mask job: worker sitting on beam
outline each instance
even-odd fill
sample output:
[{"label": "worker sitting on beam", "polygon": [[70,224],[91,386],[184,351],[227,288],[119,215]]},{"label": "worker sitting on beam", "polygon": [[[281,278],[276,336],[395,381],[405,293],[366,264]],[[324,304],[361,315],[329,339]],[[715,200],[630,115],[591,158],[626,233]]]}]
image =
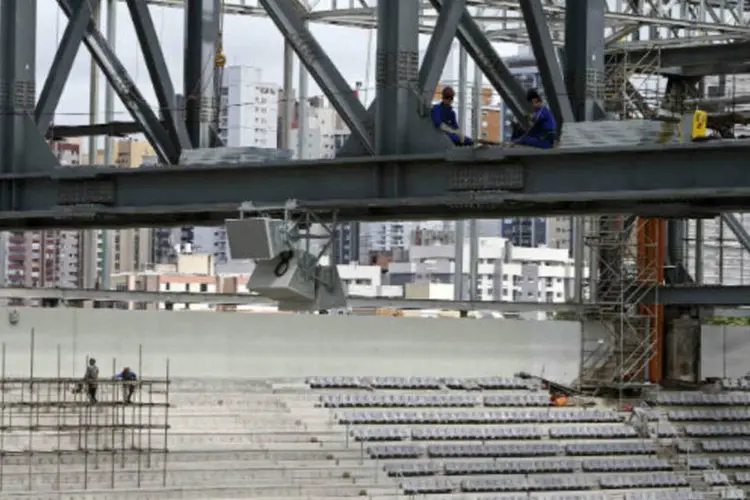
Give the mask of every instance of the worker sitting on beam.
[{"label": "worker sitting on beam", "polygon": [[524,129],[514,121],[511,140],[514,144],[545,149],[549,149],[554,147],[557,137],[557,124],[555,118],[550,109],[546,106],[539,93],[534,89],[530,89],[527,93],[527,99],[533,107],[532,124],[529,129]]},{"label": "worker sitting on beam", "polygon": [[442,91],[442,101],[432,106],[431,116],[434,126],[445,133],[455,146],[472,146],[473,142],[471,138],[462,133],[458,125],[456,114],[452,106],[455,95],[455,93],[451,87],[445,87]]}]

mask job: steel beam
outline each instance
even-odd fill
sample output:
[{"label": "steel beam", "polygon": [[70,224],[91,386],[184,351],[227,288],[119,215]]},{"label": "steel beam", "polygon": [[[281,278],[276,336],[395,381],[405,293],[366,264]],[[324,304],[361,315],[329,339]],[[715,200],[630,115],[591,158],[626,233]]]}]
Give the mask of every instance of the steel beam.
[{"label": "steel beam", "polygon": [[[340,220],[419,220],[480,218],[591,213],[630,213],[646,216],[695,218],[750,209],[750,173],[742,164],[750,153],[750,140],[666,146],[539,150],[458,148],[439,155],[350,158],[333,160],[180,166],[167,169],[156,166],[137,169],[62,168],[49,172],[8,175],[0,179],[0,186],[10,183],[18,184],[17,208],[0,213],[0,228],[119,227],[160,227],[190,223],[212,225],[236,215],[240,202],[251,201],[278,215],[286,201],[292,199],[326,217],[337,211]],[[392,188],[383,192],[382,184]]]},{"label": "steel beam", "polygon": [[646,304],[650,301],[668,306],[672,305],[719,306],[741,306],[750,305],[750,286],[745,285],[737,286],[705,285],[687,285],[685,286],[677,286],[659,287],[657,291],[651,292],[643,299]]},{"label": "steel beam", "polygon": [[183,62],[183,92],[185,100],[185,122],[192,146],[198,148],[209,148],[215,145],[216,134],[212,128],[217,122],[218,103],[217,98],[217,77],[215,58],[220,34],[221,0],[185,0],[185,32]]},{"label": "steel beam", "polygon": [[520,5],[532,48],[536,59],[536,65],[539,71],[546,97],[552,111],[558,121],[558,137],[564,122],[574,122],[575,118],[560,65],[557,59],[557,52],[548,28],[541,0],[520,1]]},{"label": "steel beam", "polygon": [[466,0],[452,0],[439,15],[434,32],[427,47],[419,72],[419,88],[423,99],[427,105],[432,101],[435,90],[440,81],[448,57],[450,53],[455,36],[466,6]]},{"label": "steel beam", "polygon": [[291,44],[301,61],[349,128],[353,136],[357,138],[369,154],[375,154],[376,149],[373,143],[371,128],[368,124],[366,110],[355,95],[351,87],[341,75],[326,53],[305,25],[301,10],[304,9],[297,0],[289,0],[284,2],[275,0],[259,0],[259,2],[287,41]]},{"label": "steel beam", "polygon": [[727,226],[737,238],[740,243],[746,251],[750,252],[750,236],[741,222],[733,213],[722,213],[721,218]]},{"label": "steel beam", "polygon": [[[103,36],[93,23],[89,21],[83,41],[89,50],[92,57],[96,62],[124,105],[135,121],[141,125],[144,134],[163,162],[168,163],[177,163],[179,156],[178,152],[156,114],[152,110],[123,65],[111,49]],[[74,10],[74,5],[72,0],[57,0],[58,4],[67,17],[71,20]]]},{"label": "steel beam", "polygon": [[750,62],[750,41],[718,44],[698,44],[686,46],[665,48],[656,48],[650,47],[634,50],[614,49],[604,57],[606,64],[623,64],[629,62],[643,68],[649,68],[648,71],[653,71],[653,68],[685,68],[689,67],[722,64],[736,65],[741,63]]},{"label": "steel beam", "polygon": [[138,39],[156,96],[166,129],[171,141],[180,150],[190,148],[191,144],[186,125],[179,117],[180,113],[176,108],[176,95],[166,62],[146,0],[126,0],[134,26],[134,30]]},{"label": "steel beam", "polygon": [[91,11],[90,2],[86,0],[74,0],[76,4],[71,18],[67,25],[60,41],[35,109],[34,116],[40,134],[46,134],[53,121],[55,112],[82,41],[86,32],[86,28],[91,20]]},{"label": "steel beam", "polygon": [[[244,304],[271,305],[275,303],[263,297],[245,294],[166,292],[36,288],[0,288],[0,299],[16,299],[31,300],[48,299],[68,301],[78,301],[87,300],[117,302],[162,302],[237,305]],[[541,311],[555,312],[580,310],[582,306],[571,304],[489,301],[422,300],[380,297],[372,298],[349,296],[348,303],[351,308],[385,307],[397,309],[410,309],[477,310],[505,312],[518,312]],[[750,286],[728,286],[710,285],[698,286],[662,286],[657,289],[659,303],[666,305],[687,305],[723,307],[748,305],[750,301]],[[653,296],[647,295],[646,300],[653,300]]]},{"label": "steel beam", "polygon": [[103,136],[122,137],[141,133],[141,128],[137,122],[124,122],[114,121],[114,122],[94,124],[90,125],[55,125],[47,130],[46,138],[50,140],[61,140],[74,137]]},{"label": "steel beam", "polygon": [[[272,306],[276,303],[264,297],[247,294],[174,292],[130,291],[81,289],[21,288],[0,288],[0,299],[10,299],[33,300],[48,299],[64,301],[136,302],[152,302],[195,303],[221,305],[249,305]],[[571,304],[563,303],[528,302],[476,301],[429,300],[392,298],[377,298],[349,296],[347,300],[349,308],[356,309],[383,308],[409,310],[431,310],[492,311],[511,313],[534,312],[540,311],[549,312],[577,311],[579,307]]]},{"label": "steel beam", "polygon": [[[477,23],[473,19],[467,8],[465,8],[457,31],[457,37],[474,62],[480,67],[490,83],[500,95],[503,101],[522,124],[528,124],[529,120],[530,106],[525,99],[525,91],[509,70]],[[430,0],[430,2],[437,11],[441,13],[447,0]]]}]

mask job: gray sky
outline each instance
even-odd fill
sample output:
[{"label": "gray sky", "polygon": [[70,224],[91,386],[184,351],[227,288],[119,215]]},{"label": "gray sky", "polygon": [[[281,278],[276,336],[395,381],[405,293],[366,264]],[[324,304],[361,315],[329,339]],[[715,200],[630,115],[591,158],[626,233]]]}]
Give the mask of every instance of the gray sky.
[{"label": "gray sky", "polygon": [[[224,27],[224,47],[229,65],[257,66],[263,70],[264,80],[281,85],[283,65],[283,39],[270,20],[245,16],[227,16]],[[314,25],[311,30],[348,82],[366,81],[369,31],[321,25]],[[89,75],[90,59],[86,47],[82,45],[57,111],[56,124],[79,124],[88,122]],[[37,68],[37,92],[41,89],[68,18],[57,8],[56,0],[38,0]],[[153,7],[151,11],[158,35],[161,40],[176,91],[182,92],[183,10]],[[148,101],[155,105],[155,99],[141,53],[139,49],[127,8],[118,2],[116,52]],[[125,120],[129,117],[116,97],[116,119]],[[103,121],[103,78],[100,87],[100,116],[99,121]],[[310,83],[310,95],[320,92],[311,78]],[[513,53],[512,46],[500,47],[501,53]],[[371,71],[368,88],[372,88],[374,75]],[[426,45],[428,39],[424,36],[421,45]],[[371,42],[374,51],[375,39],[373,35]]]}]

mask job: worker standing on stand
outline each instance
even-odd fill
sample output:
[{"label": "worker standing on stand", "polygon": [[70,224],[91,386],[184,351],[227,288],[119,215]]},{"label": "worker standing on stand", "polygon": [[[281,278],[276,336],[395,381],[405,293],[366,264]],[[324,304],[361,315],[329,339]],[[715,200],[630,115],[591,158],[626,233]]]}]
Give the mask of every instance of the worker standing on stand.
[{"label": "worker standing on stand", "polygon": [[458,124],[456,114],[452,106],[453,101],[455,97],[455,93],[451,87],[445,87],[442,91],[442,100],[438,103],[434,104],[431,111],[431,115],[432,121],[435,127],[445,133],[455,146],[473,146],[473,142],[471,138],[466,136],[462,133]]},{"label": "worker standing on stand", "polygon": [[86,388],[86,392],[88,399],[91,404],[97,404],[97,389],[98,387],[97,382],[99,374],[99,369],[96,365],[96,360],[92,357],[88,362],[82,383],[78,384],[73,391],[76,394],[81,393],[84,387]]},{"label": "worker standing on stand", "polygon": [[530,89],[527,93],[527,99],[533,107],[532,124],[528,130],[523,129],[516,123],[513,124],[513,128],[511,140],[514,144],[531,147],[546,149],[553,148],[557,139],[557,124],[554,116],[549,108],[545,104],[538,92],[534,89]]},{"label": "worker standing on stand", "polygon": [[124,387],[124,404],[131,404],[133,395],[136,387],[137,376],[129,367],[125,367],[122,372],[112,377],[116,380],[121,380],[125,382]]}]

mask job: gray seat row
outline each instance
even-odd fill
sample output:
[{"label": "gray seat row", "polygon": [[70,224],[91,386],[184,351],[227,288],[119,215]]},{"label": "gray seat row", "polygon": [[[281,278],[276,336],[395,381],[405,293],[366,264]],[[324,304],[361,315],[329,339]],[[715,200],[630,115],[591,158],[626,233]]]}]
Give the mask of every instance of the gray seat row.
[{"label": "gray seat row", "polygon": [[701,457],[689,456],[686,462],[689,468],[694,469],[709,469],[713,467],[711,459],[707,457]]},{"label": "gray seat row", "polygon": [[712,486],[718,486],[731,484],[730,483],[728,476],[722,472],[714,470],[703,471],[703,480],[708,484]]},{"label": "gray seat row", "polygon": [[457,389],[473,389],[477,388],[491,390],[527,389],[533,386],[530,380],[523,379],[516,377],[484,377],[480,378],[463,379],[453,378],[448,378],[444,380],[445,385],[450,388]]},{"label": "gray seat row", "polygon": [[573,456],[596,455],[648,455],[657,453],[659,447],[656,443],[644,441],[632,441],[628,442],[600,443],[595,442],[591,443],[572,443],[565,446],[566,453]]},{"label": "gray seat row", "polygon": [[742,440],[706,440],[701,443],[702,448],[707,452],[750,452],[750,441]]},{"label": "gray seat row", "polygon": [[651,455],[657,452],[658,447],[655,443],[636,441],[634,442],[597,443],[574,443],[566,445],[546,442],[526,443],[476,444],[443,444],[429,445],[426,449],[418,445],[412,444],[397,445],[393,444],[374,445],[367,448],[368,454],[374,458],[415,458],[423,456],[426,452],[429,457],[438,458],[488,457],[540,457],[560,455],[565,453],[571,456],[635,455]]},{"label": "gray seat row", "polygon": [[527,427],[504,427],[481,427],[477,428],[457,427],[427,428],[416,428],[412,430],[412,439],[419,440],[523,440],[540,439],[547,434],[541,428]]},{"label": "gray seat row", "polygon": [[336,376],[322,376],[318,377],[307,377],[306,382],[311,388],[322,389],[345,388],[364,388],[401,389],[439,389],[442,385],[440,379],[433,377],[380,377],[376,376],[370,377]]},{"label": "gray seat row", "polygon": [[669,420],[678,421],[741,421],[750,420],[750,409],[743,408],[741,409],[704,409],[682,410],[670,411],[666,414]]},{"label": "gray seat row", "polygon": [[509,444],[449,444],[431,445],[427,447],[427,454],[431,457],[447,458],[456,457],[520,457],[524,456],[533,457],[538,457],[556,455],[561,454],[564,450],[563,446],[553,443],[525,443]]},{"label": "gray seat row", "polygon": [[480,427],[476,428],[464,427],[438,427],[416,428],[392,427],[356,427],[351,432],[351,436],[358,441],[397,441],[409,439],[418,440],[521,440],[540,439],[546,435],[545,431],[539,428],[529,427],[522,427],[504,426],[502,427]]},{"label": "gray seat row", "polygon": [[538,410],[534,411],[426,411],[417,412],[391,411],[345,412],[339,415],[338,419],[341,424],[480,424],[503,423],[609,423],[621,421],[621,417],[612,411],[598,410],[581,410],[551,409],[547,411]]},{"label": "gray seat row", "polygon": [[669,461],[655,457],[636,457],[638,458],[618,459],[613,459],[609,458],[603,459],[588,460],[582,463],[582,470],[589,472],[616,472],[639,471],[667,471],[673,468]]},{"label": "gray seat row", "polygon": [[620,423],[619,425],[591,426],[576,426],[556,427],[550,428],[550,437],[554,438],[567,439],[573,438],[592,439],[633,438],[638,436],[637,431],[633,428]]},{"label": "gray seat row", "polygon": [[661,405],[689,405],[742,406],[750,405],[750,394],[746,393],[731,392],[723,393],[686,392],[672,392],[658,393],[653,397],[650,398],[651,401]]},{"label": "gray seat row", "polygon": [[[607,489],[644,488],[670,488],[687,486],[687,479],[672,472],[658,472],[626,475],[606,475],[598,478],[590,475],[580,474],[525,476],[512,476],[473,478],[464,479],[460,481],[447,478],[415,479],[406,480],[401,483],[401,487],[406,494],[433,494],[460,491],[472,493],[491,492],[589,490],[599,487]],[[701,497],[681,496],[667,497],[676,500],[691,500]],[[649,499],[662,497],[644,497]]]},{"label": "gray seat row", "polygon": [[739,468],[746,469],[750,468],[750,456],[744,455],[737,456],[721,456],[716,459],[718,466],[722,468],[733,468],[737,469]]},{"label": "gray seat row", "polygon": [[410,407],[414,408],[423,407],[472,407],[482,404],[482,399],[469,394],[435,394],[421,395],[399,394],[344,394],[342,395],[321,395],[321,404],[326,407],[333,408],[347,408],[358,407],[362,408],[373,407]]},{"label": "gray seat row", "polygon": [[462,475],[528,474],[549,473],[571,473],[581,469],[586,472],[622,472],[667,471],[673,469],[668,460],[654,457],[636,457],[617,459],[600,459],[574,460],[562,457],[548,457],[529,460],[494,460],[478,461],[418,462],[389,463],[383,469],[391,476],[426,476],[442,474],[453,476]]},{"label": "gray seat row", "polygon": [[489,395],[484,397],[484,405],[490,407],[519,407],[550,406],[549,395],[543,392],[539,393],[533,392],[525,394],[503,394]]},{"label": "gray seat row", "polygon": [[750,472],[737,472],[734,477],[735,483],[743,485],[747,485],[750,484]]},{"label": "gray seat row", "polygon": [[625,500],[705,500],[705,495],[701,492],[689,491],[684,490],[680,491],[660,491],[638,492],[627,492],[625,495]]},{"label": "gray seat row", "polygon": [[466,492],[490,492],[513,491],[540,491],[581,490],[594,488],[598,485],[595,477],[579,474],[567,474],[565,475],[548,475],[524,477],[520,476],[505,476],[498,478],[472,478],[461,481],[460,485],[462,490]]},{"label": "gray seat row", "polygon": [[737,424],[733,425],[729,424],[698,424],[696,425],[687,425],[684,427],[684,431],[687,436],[696,437],[706,437],[725,436],[729,437],[744,436],[750,436],[750,424]]},{"label": "gray seat row", "polygon": [[743,500],[747,498],[746,494],[743,490],[736,488],[729,488],[731,489],[726,489],[720,492],[720,498],[723,500]]},{"label": "gray seat row", "polygon": [[684,487],[689,485],[687,478],[676,473],[672,472],[656,472],[645,474],[632,474],[625,475],[619,474],[608,475],[600,477],[599,483],[602,488],[609,489],[643,488],[654,487]]},{"label": "gray seat row", "polygon": [[529,460],[525,461],[497,460],[482,462],[470,461],[472,462],[447,462],[444,466],[444,473],[448,475],[459,475],[480,474],[484,475],[503,474],[523,474],[546,473],[568,473],[573,472],[576,468],[577,462],[572,460],[559,458],[544,458],[546,459]]},{"label": "gray seat row", "polygon": [[750,379],[746,378],[741,378],[739,379],[722,379],[721,384],[722,388],[726,390],[743,391],[750,391]]}]

